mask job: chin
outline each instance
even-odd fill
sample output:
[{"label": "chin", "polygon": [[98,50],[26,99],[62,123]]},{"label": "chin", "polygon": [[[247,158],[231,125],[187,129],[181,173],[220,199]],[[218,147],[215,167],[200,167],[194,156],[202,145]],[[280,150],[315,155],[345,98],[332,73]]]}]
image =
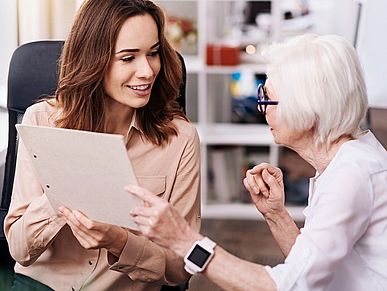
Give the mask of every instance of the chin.
[{"label": "chin", "polygon": [[272,133],[273,139],[275,144],[281,144],[281,141],[279,137],[274,133],[273,134],[273,130]]},{"label": "chin", "polygon": [[134,105],[133,103],[131,107],[136,108],[136,109],[141,108],[145,106],[149,103],[149,99],[147,100],[145,101],[147,102],[136,102]]}]

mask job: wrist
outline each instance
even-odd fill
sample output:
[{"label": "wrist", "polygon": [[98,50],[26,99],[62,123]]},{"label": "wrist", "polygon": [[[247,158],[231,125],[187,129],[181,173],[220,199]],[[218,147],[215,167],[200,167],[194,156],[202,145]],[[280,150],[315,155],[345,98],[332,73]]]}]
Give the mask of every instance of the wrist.
[{"label": "wrist", "polygon": [[192,275],[204,271],[205,269],[212,259],[215,253],[216,243],[207,237],[203,237],[203,238],[194,242],[184,257],[184,261],[185,265],[184,267],[186,271]]},{"label": "wrist", "polygon": [[203,237],[202,235],[196,232],[189,228],[187,228],[183,235],[180,237],[176,238],[172,244],[169,248],[176,253],[179,257],[184,257],[195,242],[202,239]]},{"label": "wrist", "polygon": [[115,257],[119,258],[122,252],[122,251],[126,244],[128,238],[128,234],[127,231],[121,228],[113,243],[111,247],[108,248],[108,252],[115,256]]},{"label": "wrist", "polygon": [[287,218],[289,215],[285,207],[282,208],[278,210],[272,210],[267,212],[263,215],[266,221],[269,222],[275,223],[279,221],[281,221]]}]

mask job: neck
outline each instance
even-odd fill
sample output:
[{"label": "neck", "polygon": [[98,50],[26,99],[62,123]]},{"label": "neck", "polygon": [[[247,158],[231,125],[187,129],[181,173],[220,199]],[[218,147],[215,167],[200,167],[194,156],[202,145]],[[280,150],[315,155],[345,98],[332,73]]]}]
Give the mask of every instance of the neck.
[{"label": "neck", "polygon": [[341,146],[343,144],[351,139],[350,137],[342,137],[327,146],[319,144],[320,145],[316,145],[314,139],[310,139],[306,144],[301,145],[291,148],[298,153],[302,158],[315,168],[316,171],[321,174],[328,166],[334,157]]},{"label": "neck", "polygon": [[135,109],[117,102],[109,97],[108,99],[106,109],[106,122],[105,127],[107,133],[112,133],[117,134],[126,135],[133,117],[134,111]]}]

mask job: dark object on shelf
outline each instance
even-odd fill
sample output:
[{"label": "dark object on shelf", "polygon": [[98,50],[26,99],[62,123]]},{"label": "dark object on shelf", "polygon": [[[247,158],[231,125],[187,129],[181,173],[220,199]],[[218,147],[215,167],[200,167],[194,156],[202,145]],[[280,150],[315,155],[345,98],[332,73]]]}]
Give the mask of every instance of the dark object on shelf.
[{"label": "dark object on shelf", "polygon": [[257,99],[255,96],[253,96],[242,98],[232,98],[232,121],[238,123],[261,123],[266,124],[266,120],[264,116],[258,112],[257,107]]},{"label": "dark object on shelf", "polygon": [[284,12],[284,18],[285,20],[292,19],[294,18],[293,13],[291,11],[288,11]]},{"label": "dark object on shelf", "polygon": [[305,177],[301,177],[295,180],[290,180],[286,171],[283,172],[284,176],[285,196],[285,203],[290,204],[303,205],[307,205],[308,201],[309,189],[309,178]]},{"label": "dark object on shelf", "polygon": [[245,23],[247,24],[256,25],[256,19],[257,15],[262,13],[266,13],[266,14],[271,12],[271,1],[248,1],[245,13]]}]

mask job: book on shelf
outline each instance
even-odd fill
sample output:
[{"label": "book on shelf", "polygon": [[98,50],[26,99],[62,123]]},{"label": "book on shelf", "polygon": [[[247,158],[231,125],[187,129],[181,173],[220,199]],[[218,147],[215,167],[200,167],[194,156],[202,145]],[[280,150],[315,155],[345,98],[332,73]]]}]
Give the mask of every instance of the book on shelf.
[{"label": "book on shelf", "polygon": [[242,147],[238,146],[224,146],[220,147],[212,147],[209,153],[209,163],[211,171],[211,177],[210,181],[213,199],[215,201],[221,203],[229,203],[238,200],[243,184],[242,180],[243,158],[244,152]]}]

